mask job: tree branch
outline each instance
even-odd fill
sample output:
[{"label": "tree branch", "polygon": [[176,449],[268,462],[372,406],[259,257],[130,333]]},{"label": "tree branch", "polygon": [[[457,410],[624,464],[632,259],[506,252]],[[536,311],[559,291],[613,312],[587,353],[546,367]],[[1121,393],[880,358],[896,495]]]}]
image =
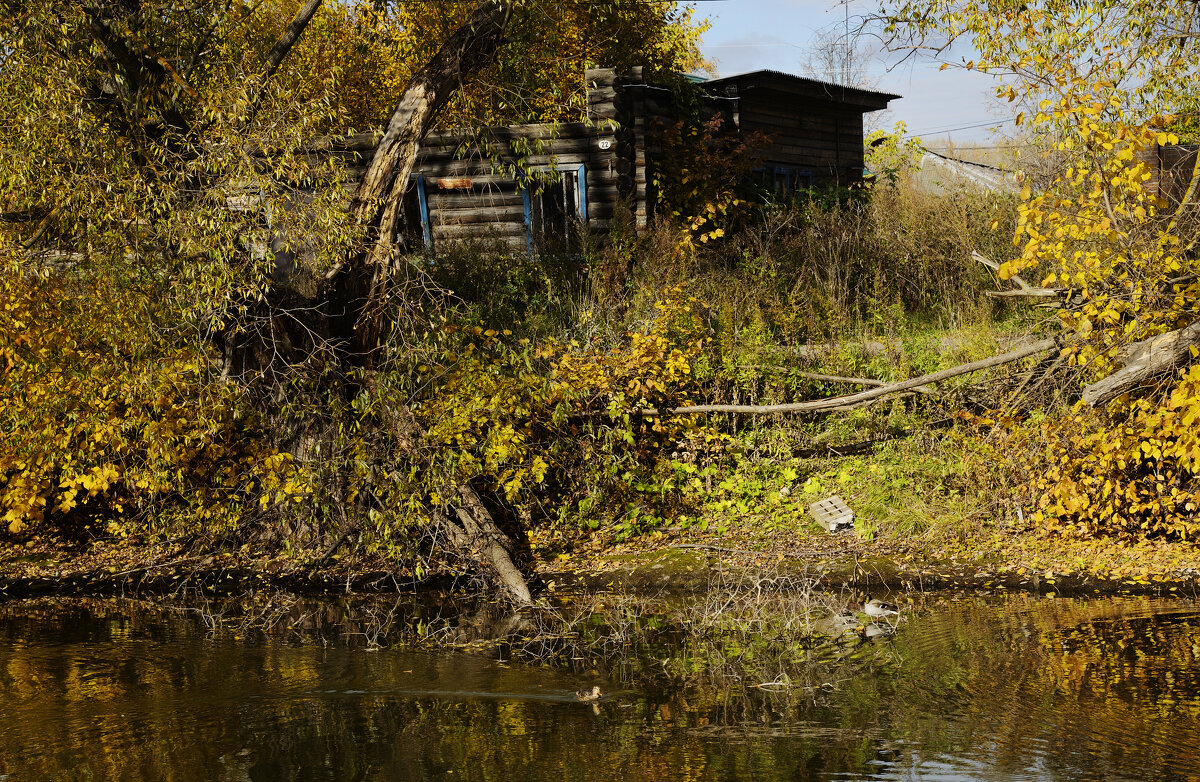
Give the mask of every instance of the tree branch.
[{"label": "tree branch", "polygon": [[[887,381],[883,381],[875,379],[832,375],[795,370],[787,367],[772,365],[741,365],[741,368],[760,370],[773,370],[783,372],[794,377],[822,382],[861,385],[873,387],[880,387],[888,385]],[[934,390],[927,388],[915,388],[914,391],[924,394],[932,394]]]},{"label": "tree branch", "polygon": [[845,409],[876,401],[885,397],[958,376],[1012,362],[1056,348],[1058,342],[1054,339],[1045,339],[1006,353],[904,381],[845,396],[797,403],[770,405],[693,405],[664,410],[646,409],[639,411],[641,415],[650,416],[719,412],[754,414],[793,413]]},{"label": "tree branch", "polygon": [[1088,405],[1095,406],[1105,403],[1132,390],[1147,379],[1176,367],[1190,352],[1191,346],[1200,345],[1200,320],[1186,327],[1130,344],[1120,351],[1119,358],[1124,359],[1124,366],[1101,380],[1083,387],[1082,398]]},{"label": "tree branch", "polygon": [[[1040,287],[1031,285],[1019,275],[1015,274],[1008,279],[1019,286],[1019,290],[997,291],[986,291],[985,295],[996,298],[1019,298],[1023,297],[1036,298],[1059,298],[1063,296],[1065,291],[1058,289]],[[999,264],[984,256],[976,251],[971,252],[972,259],[998,273],[1000,268]]]},{"label": "tree branch", "polygon": [[269,81],[293,47],[324,0],[305,0],[290,23],[265,57],[258,79],[258,89],[247,113],[246,124],[257,115],[263,101]]},{"label": "tree branch", "polygon": [[308,0],[299,9],[291,22],[266,56],[260,75],[260,80],[265,81],[273,75],[299,38],[315,14],[323,0]]}]

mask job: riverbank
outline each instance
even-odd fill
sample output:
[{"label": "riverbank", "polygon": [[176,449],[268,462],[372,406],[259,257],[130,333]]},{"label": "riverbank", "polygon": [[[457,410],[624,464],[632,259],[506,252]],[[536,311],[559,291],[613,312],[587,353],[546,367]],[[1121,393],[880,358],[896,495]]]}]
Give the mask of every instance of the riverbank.
[{"label": "riverbank", "polygon": [[[894,593],[954,588],[1021,591],[1067,595],[1110,594],[1155,594],[1200,595],[1200,550],[1188,544],[1156,541],[1077,540],[1038,534],[999,534],[969,543],[931,539],[864,539],[852,531],[837,534],[769,532],[737,524],[720,534],[674,529],[624,541],[579,540],[568,552],[541,543],[530,571],[539,597],[582,591],[637,594],[696,593],[709,589],[714,580],[725,575],[764,572],[805,580],[825,589]],[[417,578],[411,570],[379,556],[351,552],[307,561],[293,556],[261,557],[247,551],[190,552],[171,542],[96,541],[85,548],[34,536],[24,543],[0,546],[0,595],[126,594],[161,595],[196,593],[234,595],[268,589],[300,594],[402,592],[453,590],[468,593],[487,591],[487,585],[473,574],[440,569]]]}]

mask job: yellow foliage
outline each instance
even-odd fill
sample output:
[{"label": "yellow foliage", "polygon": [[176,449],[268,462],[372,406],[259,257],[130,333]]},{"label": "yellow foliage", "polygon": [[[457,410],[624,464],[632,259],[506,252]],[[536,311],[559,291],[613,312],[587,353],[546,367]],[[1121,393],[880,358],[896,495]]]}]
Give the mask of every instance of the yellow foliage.
[{"label": "yellow foliage", "polygon": [[695,240],[704,243],[724,237],[730,229],[747,216],[751,206],[747,200],[738,196],[745,183],[748,174],[760,164],[762,151],[770,140],[762,133],[733,134],[724,126],[722,116],[718,115],[703,123],[690,125],[681,120],[661,129],[662,150],[654,166],[653,183],[663,210],[682,224],[680,249],[693,249]]},{"label": "yellow foliage", "polygon": [[1045,427],[1047,446],[1043,462],[1048,468],[1034,483],[1038,521],[1048,528],[1082,536],[1110,534],[1151,535],[1193,540],[1200,534],[1200,521],[1196,514],[1200,498],[1200,366],[1193,366],[1179,379],[1165,397],[1140,398],[1110,412],[1088,412],[1081,408],[1056,419]]},{"label": "yellow foliage", "polygon": [[[659,0],[631,3],[617,0],[563,4],[552,7],[540,3],[518,3],[494,74],[467,81],[442,113],[441,123],[449,127],[541,121],[579,121],[586,111],[584,69],[599,66],[625,68],[639,65],[661,72],[690,71],[707,66],[699,53],[699,40],[709,23],[694,19],[694,9]],[[427,62],[449,36],[472,12],[476,4],[435,0],[389,4],[360,0],[323,6],[289,57],[289,71],[279,75],[279,96],[302,103],[327,102],[338,123],[329,131],[362,130],[383,127],[415,72]],[[280,33],[294,12],[295,3],[269,0],[259,7],[244,31],[250,50],[265,50]]]},{"label": "yellow foliage", "polygon": [[199,355],[155,341],[148,323],[151,302],[103,282],[68,281],[51,275],[5,273],[0,279],[0,354],[0,426],[7,434],[0,443],[0,519],[11,533],[42,525],[85,524],[98,516],[124,530],[122,522],[167,524],[180,509],[192,528],[224,528],[236,523],[247,498],[267,493],[296,478],[287,457],[267,448],[231,386],[205,382]]},{"label": "yellow foliage", "polygon": [[617,346],[589,345],[549,340],[535,346],[525,339],[511,346],[498,334],[473,327],[446,326],[447,333],[468,340],[445,352],[443,362],[421,374],[437,379],[411,407],[425,432],[423,447],[401,456],[409,482],[396,497],[412,520],[420,521],[427,510],[420,501],[430,490],[471,480],[477,487],[503,495],[513,506],[554,504],[554,486],[566,486],[585,473],[623,481],[654,468],[665,449],[694,433],[700,425],[694,417],[661,418],[637,414],[638,410],[688,404],[700,388],[693,369],[708,339],[698,305],[672,288],[655,304],[655,314],[644,330],[628,332]]},{"label": "yellow foliage", "polygon": [[[897,0],[887,17],[898,41],[968,38],[980,58],[968,66],[1007,77],[997,95],[1023,104],[1022,124],[1059,164],[1048,181],[1025,186],[1013,243],[1018,253],[1000,268],[1002,278],[1026,273],[1066,291],[1067,305],[1057,313],[1068,340],[1070,361],[1087,381],[1105,377],[1117,368],[1121,347],[1196,322],[1200,291],[1200,259],[1196,223],[1197,169],[1175,205],[1151,187],[1158,162],[1156,146],[1178,144],[1171,114],[1194,107],[1198,61],[1189,42],[1200,30],[1194,8],[1178,4],[1081,2],[1067,4],[1045,0]],[[1046,474],[1036,483],[1040,519],[1047,525],[1090,535],[1111,531],[1193,538],[1196,533],[1195,434],[1183,419],[1195,420],[1196,371],[1193,367],[1166,392],[1155,379],[1096,413],[1081,409],[1049,418],[1043,434],[1049,444],[1041,467]]]}]

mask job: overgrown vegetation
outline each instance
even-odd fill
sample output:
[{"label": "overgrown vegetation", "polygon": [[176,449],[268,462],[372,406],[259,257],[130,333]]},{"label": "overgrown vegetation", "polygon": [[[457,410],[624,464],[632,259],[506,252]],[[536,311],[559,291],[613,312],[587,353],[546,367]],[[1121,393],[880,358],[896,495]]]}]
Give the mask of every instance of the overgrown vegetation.
[{"label": "overgrown vegetation", "polygon": [[[963,543],[1023,534],[1191,541],[1196,535],[1197,293],[1193,181],[1175,205],[1149,193],[1142,150],[1179,139],[1151,127],[1179,104],[1194,63],[1162,40],[1154,62],[1113,56],[1102,79],[1077,43],[1051,36],[973,3],[968,27],[989,67],[1025,75],[1006,95],[1023,103],[1058,170],[1017,197],[967,191],[931,196],[911,184],[912,149],[894,138],[875,146],[874,187],[767,199],[738,183],[753,164],[753,139],[734,146],[700,123],[671,128],[659,180],[667,219],[641,235],[619,218],[603,246],[582,234],[575,254],[527,259],[482,244],[400,258],[385,239],[386,194],[347,194],[334,161],[305,153],[316,133],[348,131],[383,105],[369,79],[347,93],[336,72],[309,79],[321,51],[353,41],[377,76],[396,58],[430,59],[404,49],[394,25],[447,23],[438,42],[466,29],[421,6],[386,19],[372,4],[344,5],[317,17],[316,33],[276,80],[253,60],[287,18],[265,5],[254,23],[211,7],[214,28],[164,26],[149,4],[109,12],[3,7],[12,30],[0,102],[31,121],[0,128],[9,155],[0,174],[3,254],[0,325],[5,440],[0,445],[0,506],[11,538],[51,532],[79,540],[134,535],[277,553],[319,565],[345,546],[402,561],[415,575],[464,565],[463,544],[447,532],[496,519],[524,557],[566,553],[586,540],[613,542],[662,531],[806,533],[808,502],[838,491],[860,511],[859,535]],[[478,10],[502,31],[511,23],[516,46],[449,107],[455,118],[555,119],[581,95],[564,71],[634,35],[646,64],[667,69],[694,63],[697,26],[668,3],[620,4],[621,13],[562,20],[545,41],[533,35],[542,5],[514,1]],[[671,414],[686,405],[781,405],[929,375],[1017,348],[1048,332],[1061,340],[1050,356],[891,395],[885,403],[789,416],[750,410]],[[908,4],[891,29],[924,39],[955,27],[957,4]],[[1079,11],[1101,39],[1138,34],[1143,55],[1157,38],[1150,7],[1118,20]],[[1016,303],[983,295],[996,281],[980,258],[1018,286]],[[555,100],[507,106],[503,78]],[[562,56],[548,72],[528,73],[528,52],[551,49]],[[294,253],[306,267],[283,286],[281,264]],[[1026,294],[1052,306],[1049,313],[1018,302]],[[593,51],[595,24],[609,36]]]}]

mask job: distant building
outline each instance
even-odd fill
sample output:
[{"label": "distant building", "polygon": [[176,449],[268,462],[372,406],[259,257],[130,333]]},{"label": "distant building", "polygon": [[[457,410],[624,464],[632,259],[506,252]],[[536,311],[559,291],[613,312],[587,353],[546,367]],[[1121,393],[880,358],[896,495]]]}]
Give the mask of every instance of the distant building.
[{"label": "distant building", "polygon": [[[574,224],[603,239],[619,206],[628,208],[639,231],[653,220],[656,200],[650,174],[658,147],[654,129],[676,120],[671,89],[645,81],[641,67],[625,73],[600,68],[586,72],[588,110],[580,122],[493,127],[474,133],[432,130],[421,144],[406,209],[407,223],[429,248],[451,241],[478,238],[498,240],[533,254],[544,241],[568,241]],[[729,133],[766,132],[773,142],[762,154],[764,184],[782,194],[823,184],[851,185],[863,175],[863,114],[885,108],[896,95],[835,85],[772,71],[755,72],[700,82],[705,112],[724,114]],[[362,175],[379,135],[361,133],[339,146],[353,178]],[[536,178],[523,180],[518,167]]]},{"label": "distant building", "polygon": [[1137,160],[1146,164],[1151,177],[1143,186],[1146,191],[1162,197],[1169,203],[1169,209],[1173,211],[1178,208],[1192,182],[1192,175],[1196,166],[1200,145],[1194,144],[1175,144],[1173,145],[1156,145],[1146,148],[1137,156]]}]

